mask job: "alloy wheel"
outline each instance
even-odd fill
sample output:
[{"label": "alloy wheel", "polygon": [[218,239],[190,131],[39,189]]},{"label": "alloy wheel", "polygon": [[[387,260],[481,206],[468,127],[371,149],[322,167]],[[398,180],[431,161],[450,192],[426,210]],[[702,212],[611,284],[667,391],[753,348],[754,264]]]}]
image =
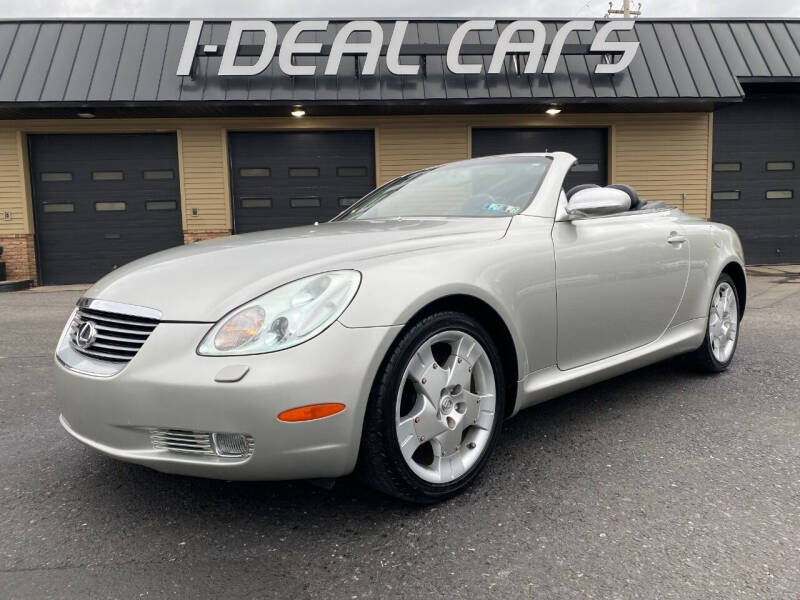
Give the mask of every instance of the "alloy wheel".
[{"label": "alloy wheel", "polygon": [[475,465],[488,446],[496,415],[496,389],[494,373],[487,352],[476,339],[462,331],[450,330],[435,334],[423,342],[414,352],[405,369],[396,401],[395,420],[397,439],[405,462],[418,477],[429,483],[445,484],[459,479]]},{"label": "alloy wheel", "polygon": [[730,284],[724,281],[719,283],[714,293],[710,310],[708,327],[712,354],[719,363],[726,364],[731,358],[735,349],[738,332],[738,306],[736,294]]}]

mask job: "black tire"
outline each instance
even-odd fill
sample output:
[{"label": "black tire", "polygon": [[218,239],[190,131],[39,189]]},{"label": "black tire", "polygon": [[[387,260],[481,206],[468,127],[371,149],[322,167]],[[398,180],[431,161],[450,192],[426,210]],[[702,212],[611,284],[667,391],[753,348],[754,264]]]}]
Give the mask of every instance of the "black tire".
[{"label": "black tire", "polygon": [[[458,312],[444,311],[426,316],[402,332],[384,359],[372,388],[366,412],[358,464],[356,472],[363,483],[380,491],[403,500],[419,504],[430,504],[444,500],[460,492],[472,483],[483,469],[496,443],[503,420],[505,397],[505,384],[501,359],[494,342],[484,327],[470,316]],[[417,476],[406,463],[400,449],[395,426],[396,404],[405,369],[417,348],[432,336],[448,330],[455,330],[467,333],[480,343],[489,359],[494,374],[496,393],[495,416],[487,445],[477,462],[459,478],[449,483],[439,484],[430,483]]]},{"label": "black tire", "polygon": [[[739,333],[738,328],[734,344],[733,351],[729,359],[725,362],[720,362],[714,355],[712,348],[710,337],[710,330],[707,324],[704,339],[702,345],[696,350],[688,355],[691,362],[696,368],[702,371],[712,373],[720,373],[726,371],[730,366],[735,355],[739,339]],[[736,298],[737,308],[737,321],[741,321],[741,306],[740,293],[733,279],[728,275],[723,273],[715,284],[709,304],[708,311],[710,313],[714,295],[722,282],[727,283],[733,290]]]}]

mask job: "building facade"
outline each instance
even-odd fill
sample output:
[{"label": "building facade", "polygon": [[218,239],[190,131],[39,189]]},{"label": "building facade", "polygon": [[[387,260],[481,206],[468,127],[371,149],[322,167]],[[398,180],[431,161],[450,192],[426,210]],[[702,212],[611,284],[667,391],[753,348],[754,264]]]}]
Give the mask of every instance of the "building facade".
[{"label": "building facade", "polygon": [[413,21],[28,21],[0,22],[0,239],[9,279],[31,279],[41,284],[88,283],[132,259],[175,245],[215,237],[327,220],[376,186],[412,170],[471,157],[511,152],[568,150],[580,158],[567,183],[632,184],[644,198],[664,201],[694,215],[729,223],[739,231],[750,263],[800,262],[800,22],[780,20],[742,21],[646,21],[606,23],[601,21]]}]

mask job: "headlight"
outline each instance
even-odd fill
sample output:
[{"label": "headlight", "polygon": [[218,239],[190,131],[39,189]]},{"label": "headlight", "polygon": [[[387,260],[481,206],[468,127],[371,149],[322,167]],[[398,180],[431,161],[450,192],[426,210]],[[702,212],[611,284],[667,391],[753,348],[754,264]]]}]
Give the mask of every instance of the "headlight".
[{"label": "headlight", "polygon": [[360,272],[347,270],[328,272],[304,278],[282,286],[240,307],[220,320],[208,333],[198,347],[198,354],[210,356],[241,355],[274,352],[298,345],[321,333],[343,313],[355,295],[360,283],[361,277]]}]

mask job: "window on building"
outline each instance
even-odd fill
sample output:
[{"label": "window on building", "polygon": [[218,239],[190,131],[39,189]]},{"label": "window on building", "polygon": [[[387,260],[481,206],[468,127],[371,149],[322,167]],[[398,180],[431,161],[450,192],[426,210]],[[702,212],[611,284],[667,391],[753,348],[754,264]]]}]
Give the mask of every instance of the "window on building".
[{"label": "window on building", "polygon": [[713,171],[718,172],[739,172],[742,170],[742,166],[740,162],[721,162],[719,163],[714,163],[713,167]]},{"label": "window on building", "polygon": [[105,202],[95,202],[95,210],[100,212],[111,211],[126,211],[126,202],[122,201],[107,201]]},{"label": "window on building", "polygon": [[177,209],[177,201],[161,200],[155,201],[146,201],[145,207],[147,211],[154,211],[173,210]]},{"label": "window on building", "polygon": [[777,199],[793,199],[793,190],[770,190],[766,192],[766,199],[772,200]]},{"label": "window on building", "polygon": [[289,177],[318,177],[320,173],[319,168],[313,167],[298,167],[294,168],[289,168]]},{"label": "window on building", "polygon": [[290,201],[291,207],[296,208],[302,208],[319,207],[321,206],[321,202],[319,197],[299,197],[295,198],[291,198]]},{"label": "window on building", "polygon": [[719,191],[712,193],[712,200],[740,200],[740,191]]},{"label": "window on building", "polygon": [[73,175],[69,172],[43,172],[39,175],[42,182],[68,182],[73,180]]},{"label": "window on building", "polygon": [[339,198],[339,203],[340,207],[346,207],[350,206],[359,200],[360,198],[351,197],[347,198],[348,197],[342,197],[344,198]]},{"label": "window on building", "polygon": [[70,213],[74,212],[74,204],[70,202],[66,202],[64,203],[51,203],[43,204],[43,213]]},{"label": "window on building", "polygon": [[342,177],[360,177],[368,175],[368,171],[367,167],[337,167],[337,176]]},{"label": "window on building", "polygon": [[272,208],[272,199],[263,197],[244,197],[240,199],[240,206],[243,208]]},{"label": "window on building", "polygon": [[574,165],[571,169],[572,172],[599,172],[599,163],[579,163]]},{"label": "window on building", "polygon": [[174,179],[174,171],[171,169],[164,169],[160,170],[145,170],[142,172],[144,180],[170,180]]},{"label": "window on building", "polygon": [[271,170],[268,168],[250,167],[252,168],[240,168],[239,173],[240,177],[269,177],[271,174]]},{"label": "window on building", "polygon": [[91,175],[93,181],[120,181],[124,179],[124,175],[122,171],[93,171]]},{"label": "window on building", "polygon": [[794,170],[795,165],[794,161],[777,161],[773,162],[767,162],[766,167],[768,171],[790,171]]}]

